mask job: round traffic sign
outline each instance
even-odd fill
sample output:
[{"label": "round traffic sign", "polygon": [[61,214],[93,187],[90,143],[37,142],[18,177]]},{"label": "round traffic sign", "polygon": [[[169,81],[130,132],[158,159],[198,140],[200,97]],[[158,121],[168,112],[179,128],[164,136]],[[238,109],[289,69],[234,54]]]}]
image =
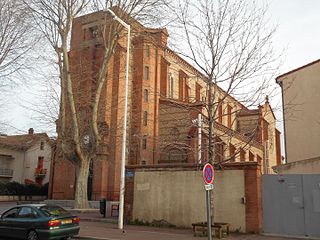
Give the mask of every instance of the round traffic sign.
[{"label": "round traffic sign", "polygon": [[204,166],[203,171],[203,178],[205,183],[208,184],[212,184],[214,179],[214,171],[213,166],[209,163],[208,163]]}]

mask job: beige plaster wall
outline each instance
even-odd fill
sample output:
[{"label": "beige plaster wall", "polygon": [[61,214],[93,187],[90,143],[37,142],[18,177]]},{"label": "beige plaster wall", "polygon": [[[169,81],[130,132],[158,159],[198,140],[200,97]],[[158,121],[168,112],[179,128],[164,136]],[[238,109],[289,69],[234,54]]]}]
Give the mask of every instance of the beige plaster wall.
[{"label": "beige plaster wall", "polygon": [[[151,222],[155,220],[163,219],[177,226],[190,227],[195,222],[206,221],[206,213],[205,190],[201,171],[156,171],[152,172],[136,172],[134,186],[133,218]],[[244,195],[244,172],[241,170],[227,170],[229,171],[217,172],[215,181],[214,202],[215,222],[227,222],[231,224],[231,229],[236,230],[245,231],[245,205],[241,203],[241,199]]]},{"label": "beige plaster wall", "polygon": [[23,167],[25,159],[25,155],[23,151],[11,150],[13,149],[0,148],[0,153],[6,155],[10,155],[14,158],[6,161],[0,168],[10,169],[13,170],[13,177],[8,179],[11,181],[15,181],[21,183],[22,183],[23,179]]},{"label": "beige plaster wall", "polygon": [[38,163],[38,157],[43,155],[44,159],[44,168],[47,169],[47,173],[43,181],[43,183],[49,182],[50,169],[51,155],[51,147],[48,143],[44,141],[44,149],[40,151],[40,141],[26,151],[15,150],[11,149],[4,148],[0,148],[0,154],[11,155],[13,159],[0,162],[0,168],[13,169],[13,177],[8,179],[12,181],[18,182],[23,184],[25,179],[27,178],[35,181],[34,173]]},{"label": "beige plaster wall", "polygon": [[294,162],[278,166],[274,169],[280,174],[319,174],[320,170],[320,156],[319,158],[309,159],[301,161]]},{"label": "beige plaster wall", "polygon": [[214,217],[216,222],[226,222],[231,224],[231,230],[238,230],[241,232],[246,232],[245,205],[242,200],[245,196],[245,188],[244,171],[240,170],[226,170],[216,172],[214,195]]},{"label": "beige plaster wall", "polygon": [[320,138],[320,121],[319,123],[320,115],[319,107],[320,97],[320,62],[319,62],[282,77],[278,81],[282,82],[282,86],[284,107],[285,140],[286,142],[286,158],[288,163],[299,161],[305,159],[314,158],[320,156],[320,150],[319,146]]},{"label": "beige plaster wall", "polygon": [[35,181],[35,175],[34,177],[35,170],[37,167],[38,161],[38,157],[44,157],[44,161],[43,166],[44,169],[47,169],[47,173],[44,179],[43,180],[43,184],[49,182],[50,171],[51,155],[51,147],[48,143],[44,141],[44,149],[40,151],[40,141],[26,151],[25,158],[24,167],[23,180],[24,182],[24,179],[30,179],[34,181]]}]

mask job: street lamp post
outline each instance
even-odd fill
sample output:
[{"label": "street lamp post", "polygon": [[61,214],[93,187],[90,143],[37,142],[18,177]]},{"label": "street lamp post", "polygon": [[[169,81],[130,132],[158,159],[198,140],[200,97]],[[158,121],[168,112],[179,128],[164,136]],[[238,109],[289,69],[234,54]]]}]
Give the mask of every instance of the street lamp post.
[{"label": "street lamp post", "polygon": [[127,45],[126,62],[125,83],[125,90],[124,111],[123,127],[122,144],[122,150],[121,165],[120,186],[120,199],[119,206],[118,227],[119,229],[123,229],[124,206],[124,201],[125,179],[125,171],[126,149],[126,144],[127,122],[127,113],[128,97],[129,69],[130,37],[131,28],[129,24],[126,23],[121,19],[111,10],[107,9],[105,10],[111,14],[112,14],[113,18],[126,28],[128,33],[127,38]]}]

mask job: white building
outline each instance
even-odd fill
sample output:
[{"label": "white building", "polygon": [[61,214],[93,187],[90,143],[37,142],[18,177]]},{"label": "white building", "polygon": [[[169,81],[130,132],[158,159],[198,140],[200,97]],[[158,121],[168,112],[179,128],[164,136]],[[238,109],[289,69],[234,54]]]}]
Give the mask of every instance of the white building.
[{"label": "white building", "polygon": [[36,183],[40,185],[49,182],[49,175],[51,159],[51,141],[46,133],[34,133],[34,129],[30,128],[28,134],[20,135],[0,135],[0,182],[6,182],[15,181],[23,184]]}]

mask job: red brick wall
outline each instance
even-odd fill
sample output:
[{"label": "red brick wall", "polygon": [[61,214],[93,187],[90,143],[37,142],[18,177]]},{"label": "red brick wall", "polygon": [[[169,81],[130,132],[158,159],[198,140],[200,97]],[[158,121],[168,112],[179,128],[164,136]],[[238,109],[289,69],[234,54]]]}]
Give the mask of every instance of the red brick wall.
[{"label": "red brick wall", "polygon": [[65,199],[70,200],[74,199],[75,181],[75,170],[73,166],[70,162],[65,160],[63,161],[59,159],[55,161],[54,168],[54,172],[52,188],[52,199]]},{"label": "red brick wall", "polygon": [[245,169],[245,187],[246,209],[246,232],[251,233],[257,233],[261,232],[262,226],[262,207],[261,184],[261,169],[260,171],[261,166]]}]

